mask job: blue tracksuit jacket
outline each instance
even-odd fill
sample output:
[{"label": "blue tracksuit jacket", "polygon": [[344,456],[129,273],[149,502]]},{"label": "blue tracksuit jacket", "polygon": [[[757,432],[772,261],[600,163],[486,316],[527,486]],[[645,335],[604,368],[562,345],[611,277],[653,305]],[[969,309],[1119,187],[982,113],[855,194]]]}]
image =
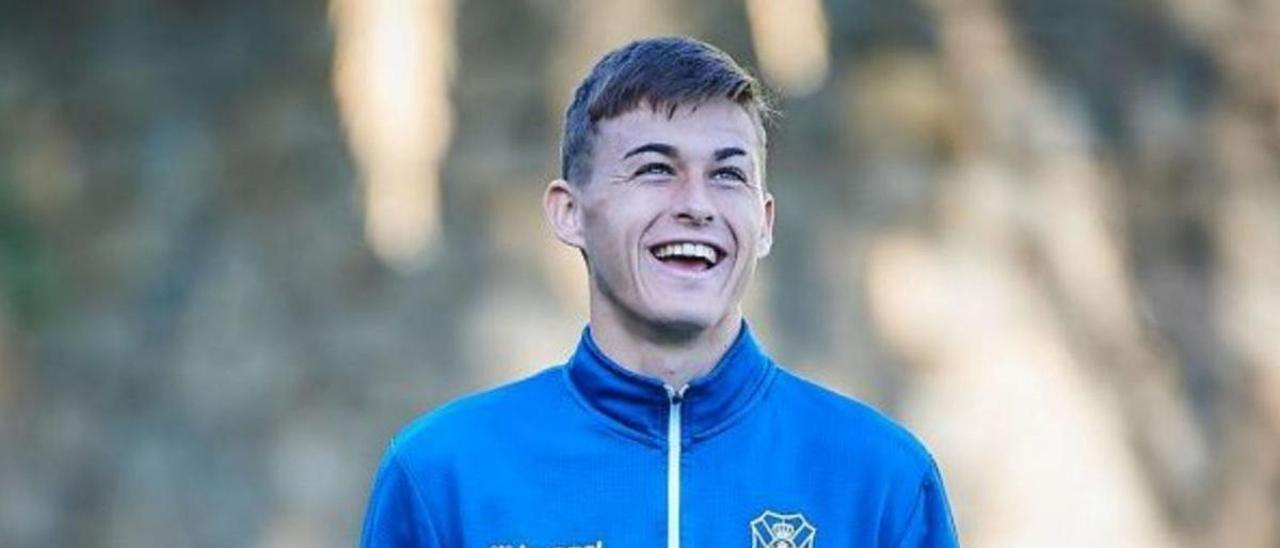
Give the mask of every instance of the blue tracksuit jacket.
[{"label": "blue tracksuit jacket", "polygon": [[930,455],[911,434],[870,408],[822,388],[781,369],[761,351],[745,324],[736,340],[717,366],[678,394],[653,378],[636,375],[613,362],[595,345],[587,328],[569,362],[518,382],[455,401],[416,420],[394,438],[378,472],[367,511],[362,543],[366,547],[463,547],[732,548],[951,547],[957,544],[942,480]]}]

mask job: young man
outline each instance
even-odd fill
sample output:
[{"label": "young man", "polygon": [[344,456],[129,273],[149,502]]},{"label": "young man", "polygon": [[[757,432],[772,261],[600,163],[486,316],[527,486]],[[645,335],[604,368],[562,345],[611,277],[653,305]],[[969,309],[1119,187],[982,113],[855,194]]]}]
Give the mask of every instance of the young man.
[{"label": "young man", "polygon": [[775,203],[765,186],[765,108],[757,82],[722,51],[686,38],[636,41],[606,55],[581,84],[567,113],[563,141],[563,179],[549,183],[543,207],[556,237],[584,253],[590,280],[590,320],[570,361],[524,380],[452,403],[421,417],[395,437],[378,473],[365,520],[364,547],[460,547],[729,548],[945,547],[957,545],[943,485],[931,456],[909,433],[871,409],[781,370],[757,345],[738,306],[756,263],[771,250]]}]

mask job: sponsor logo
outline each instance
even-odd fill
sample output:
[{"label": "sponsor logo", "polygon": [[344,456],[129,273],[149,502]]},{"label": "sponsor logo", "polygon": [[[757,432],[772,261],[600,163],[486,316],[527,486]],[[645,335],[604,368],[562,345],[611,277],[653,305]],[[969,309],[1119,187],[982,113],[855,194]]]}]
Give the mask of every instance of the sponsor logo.
[{"label": "sponsor logo", "polygon": [[575,543],[538,545],[523,543],[502,543],[490,544],[488,548],[604,548],[603,540],[598,540],[590,543]]},{"label": "sponsor logo", "polygon": [[798,513],[792,514],[782,514],[768,510],[750,522],[750,526],[752,534],[752,548],[813,548],[816,529],[807,520],[804,516]]}]

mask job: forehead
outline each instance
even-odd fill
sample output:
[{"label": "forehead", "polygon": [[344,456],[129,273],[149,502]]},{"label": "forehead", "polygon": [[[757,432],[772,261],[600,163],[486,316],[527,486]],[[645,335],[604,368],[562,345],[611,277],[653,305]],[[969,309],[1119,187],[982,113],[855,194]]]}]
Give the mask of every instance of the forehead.
[{"label": "forehead", "polygon": [[727,147],[736,147],[747,151],[754,156],[759,156],[760,137],[755,120],[745,108],[733,102],[724,99],[677,106],[674,110],[662,107],[654,108],[644,104],[618,116],[600,122],[598,126],[599,152],[617,158],[617,154],[648,143],[670,144],[684,155],[711,154],[716,150]]}]

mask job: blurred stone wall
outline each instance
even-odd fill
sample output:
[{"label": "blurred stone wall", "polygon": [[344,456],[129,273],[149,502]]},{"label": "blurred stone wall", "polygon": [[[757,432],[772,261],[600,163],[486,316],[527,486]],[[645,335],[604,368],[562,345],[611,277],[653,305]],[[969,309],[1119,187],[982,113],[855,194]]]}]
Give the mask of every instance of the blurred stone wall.
[{"label": "blurred stone wall", "polygon": [[[709,40],[762,72],[770,37],[760,23],[744,2],[455,1],[445,11],[457,57],[447,99],[452,118],[440,180],[439,237],[416,267],[402,268],[381,259],[366,240],[360,173],[334,89],[335,8],[316,2],[89,0],[0,6],[0,546],[350,546],[357,537],[372,473],[389,437],[403,422],[443,401],[556,363],[566,357],[587,317],[581,259],[549,237],[537,206],[544,182],[557,175],[559,115],[576,80],[598,55],[634,36],[681,33]],[[816,40],[829,57],[816,89],[795,91],[776,81],[781,117],[770,133],[770,183],[779,211],[775,252],[762,266],[746,310],[773,354],[791,368],[880,407],[910,425],[936,453],[950,487],[963,540],[970,546],[1276,546],[1280,532],[1280,148],[1279,3],[869,0],[821,4],[822,30],[792,37]]]}]

